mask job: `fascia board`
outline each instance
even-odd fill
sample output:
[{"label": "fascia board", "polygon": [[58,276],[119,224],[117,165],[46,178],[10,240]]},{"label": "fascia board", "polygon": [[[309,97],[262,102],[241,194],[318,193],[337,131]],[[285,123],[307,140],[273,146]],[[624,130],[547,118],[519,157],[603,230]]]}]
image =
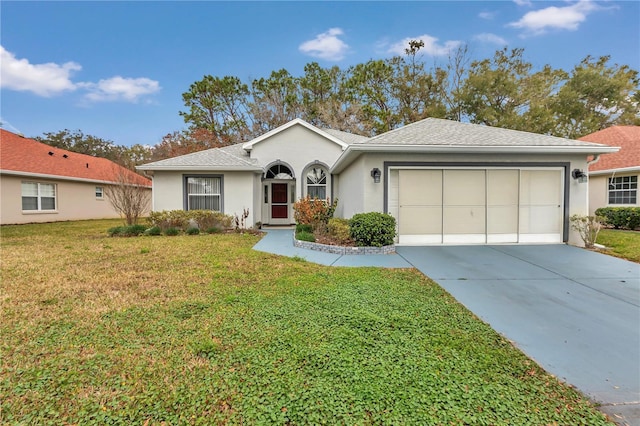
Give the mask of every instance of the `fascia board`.
[{"label": "fascia board", "polygon": [[631,167],[619,168],[603,170],[594,171],[590,171],[588,174],[591,176],[606,175],[616,173],[617,173],[640,172],[640,166],[633,166]]},{"label": "fascia board", "polygon": [[263,171],[261,167],[253,166],[221,166],[199,165],[173,165],[171,166],[152,166],[148,167],[144,166],[137,166],[136,169],[144,171],[195,171],[193,170],[202,171],[246,171],[261,172]]},{"label": "fascia board", "polygon": [[[71,181],[78,182],[89,183],[112,184],[118,184],[117,182],[105,180],[94,179],[80,178],[58,175],[45,174],[28,172],[8,170],[0,170],[0,175],[24,176],[25,177],[55,180]],[[145,187],[151,188],[151,184],[147,185],[141,185]]]},{"label": "fascia board", "polygon": [[375,153],[379,152],[396,153],[447,153],[470,154],[547,154],[551,155],[560,154],[600,154],[617,152],[620,148],[607,146],[494,146],[488,145],[480,146],[450,145],[388,145],[352,144],[342,154],[331,169],[331,173],[339,173],[350,163],[350,159],[362,153],[368,152]]}]

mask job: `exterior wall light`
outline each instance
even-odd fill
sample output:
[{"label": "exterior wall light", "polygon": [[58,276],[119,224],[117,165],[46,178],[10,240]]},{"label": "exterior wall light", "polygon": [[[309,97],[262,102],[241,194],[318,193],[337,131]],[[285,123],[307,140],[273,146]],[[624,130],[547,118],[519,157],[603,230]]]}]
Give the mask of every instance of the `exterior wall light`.
[{"label": "exterior wall light", "polygon": [[376,168],[375,168],[371,170],[371,175],[374,181],[374,183],[380,183],[381,173],[380,169]]},{"label": "exterior wall light", "polygon": [[588,177],[586,173],[583,171],[579,169],[574,169],[571,173],[572,178],[576,180],[580,183],[585,183],[588,181]]}]

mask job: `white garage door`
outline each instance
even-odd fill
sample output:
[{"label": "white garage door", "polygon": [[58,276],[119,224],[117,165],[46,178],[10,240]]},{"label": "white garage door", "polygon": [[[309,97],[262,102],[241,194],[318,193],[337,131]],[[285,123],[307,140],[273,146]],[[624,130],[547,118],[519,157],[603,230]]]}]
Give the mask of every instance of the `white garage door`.
[{"label": "white garage door", "polygon": [[562,242],[563,226],[563,169],[421,169],[417,170],[399,169],[398,174],[398,223],[400,244],[444,244],[555,242]]}]

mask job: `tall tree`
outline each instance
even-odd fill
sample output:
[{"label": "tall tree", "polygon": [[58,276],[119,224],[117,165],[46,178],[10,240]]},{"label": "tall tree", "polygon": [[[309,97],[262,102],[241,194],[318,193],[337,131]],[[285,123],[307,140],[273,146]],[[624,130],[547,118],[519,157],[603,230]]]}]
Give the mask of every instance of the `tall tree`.
[{"label": "tall tree", "polygon": [[34,138],[37,140],[51,146],[71,151],[103,158],[118,162],[125,147],[115,145],[114,142],[91,135],[86,135],[80,130],[71,131],[66,129],[56,132],[46,132],[41,136]]},{"label": "tall tree", "polygon": [[558,92],[554,105],[557,120],[554,133],[559,136],[575,138],[618,124],[640,125],[640,113],[639,104],[640,96],[638,72],[625,65],[609,65],[610,57],[606,56],[595,58],[587,56],[572,71],[567,81]]},{"label": "tall tree", "polygon": [[240,81],[237,77],[227,76],[221,78],[205,75],[203,79],[192,84],[187,92],[182,94],[183,101],[189,110],[178,112],[191,129],[205,129],[211,132],[215,139],[224,144],[245,140],[249,137],[248,108],[248,101],[249,91],[248,86]]},{"label": "tall tree", "polygon": [[166,135],[162,138],[161,142],[152,147],[152,161],[157,161],[208,149],[224,146],[225,145],[213,138],[210,131],[206,129],[192,129],[194,130],[175,131]]},{"label": "tall tree", "polygon": [[272,72],[269,78],[264,78],[256,79],[252,82],[251,89],[252,101],[250,104],[250,110],[253,120],[253,125],[252,132],[254,137],[264,133],[300,116],[302,112],[302,105],[299,86],[299,80],[295,78],[285,69],[280,70]]}]

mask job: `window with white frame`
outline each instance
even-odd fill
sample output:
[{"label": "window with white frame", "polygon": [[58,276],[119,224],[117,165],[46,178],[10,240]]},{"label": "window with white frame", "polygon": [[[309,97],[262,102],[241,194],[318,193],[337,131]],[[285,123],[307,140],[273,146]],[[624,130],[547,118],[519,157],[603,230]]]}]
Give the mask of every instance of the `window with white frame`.
[{"label": "window with white frame", "polygon": [[306,175],[306,189],[307,194],[310,198],[327,199],[327,172],[325,168],[320,166],[314,166],[309,169]]},{"label": "window with white frame", "polygon": [[637,200],[638,176],[621,176],[609,178],[608,204],[637,204]]},{"label": "window with white frame", "polygon": [[50,183],[28,182],[21,182],[22,202],[22,211],[56,211],[56,185]]},{"label": "window with white frame", "polygon": [[222,176],[186,176],[186,210],[207,210],[222,211]]},{"label": "window with white frame", "polygon": [[95,189],[95,195],[97,199],[103,199],[104,197],[104,191],[103,187],[99,186],[96,186]]}]

